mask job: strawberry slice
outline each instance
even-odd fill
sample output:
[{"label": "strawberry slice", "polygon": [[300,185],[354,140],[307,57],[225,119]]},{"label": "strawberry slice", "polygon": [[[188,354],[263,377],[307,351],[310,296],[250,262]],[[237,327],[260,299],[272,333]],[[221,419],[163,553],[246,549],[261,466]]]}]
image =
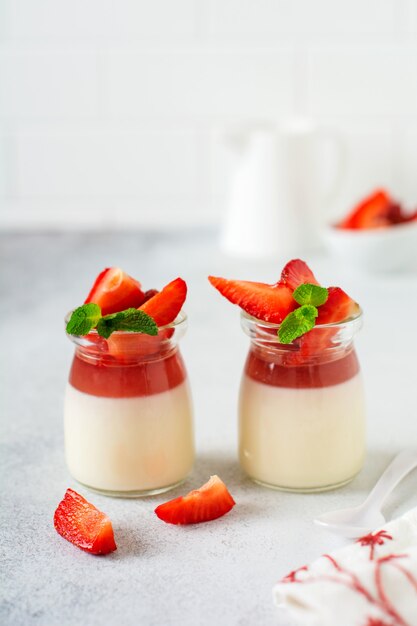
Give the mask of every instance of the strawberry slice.
[{"label": "strawberry slice", "polygon": [[239,306],[249,314],[264,321],[274,323],[280,323],[297,305],[292,296],[292,290],[286,285],[279,283],[272,285],[256,282],[236,280],[231,280],[219,277],[209,276],[208,278],[211,284],[225,297],[231,302]]},{"label": "strawberry slice", "polygon": [[413,212],[408,214],[404,212],[402,207],[397,203],[391,205],[388,217],[390,225],[394,225],[401,224],[417,220],[417,210]]},{"label": "strawberry slice", "polygon": [[155,289],[149,289],[151,290],[147,290],[144,294],[144,299],[142,303],[141,303],[142,305],[149,300],[154,296],[159,293],[159,291]]},{"label": "strawberry slice", "polygon": [[366,198],[353,209],[348,216],[336,225],[337,228],[352,229],[363,229],[382,228],[394,225],[406,223],[417,219],[417,211],[408,214],[403,211],[403,207],[392,199],[386,191],[379,189]]},{"label": "strawberry slice", "polygon": [[299,259],[293,259],[286,264],[283,269],[281,275],[280,283],[285,284],[293,291],[301,284],[308,283],[318,285],[319,284],[311,270],[305,262]]},{"label": "strawberry slice", "polygon": [[394,204],[395,204],[385,190],[379,189],[374,192],[357,205],[346,218],[337,224],[337,227],[347,229],[364,229],[386,227],[392,223],[389,218],[390,213]]},{"label": "strawberry slice", "polygon": [[359,311],[359,305],[339,287],[328,287],[328,298],[326,302],[318,308],[319,314],[315,324],[326,324],[338,322],[343,322]]},{"label": "strawberry slice", "polygon": [[332,344],[333,339],[337,334],[337,328],[332,328],[320,327],[320,325],[335,323],[341,323],[359,312],[359,305],[351,298],[339,287],[328,287],[328,299],[324,304],[318,307],[319,314],[316,323],[316,328],[299,338],[300,354],[295,353],[295,362],[302,362],[303,358],[315,354],[319,354]]},{"label": "strawberry slice", "polygon": [[115,267],[104,269],[98,276],[92,288],[85,301],[85,303],[93,302],[99,305],[102,311],[102,315],[119,312],[131,307],[138,308],[142,303],[144,299],[144,295],[139,282],[128,275],[122,269]]},{"label": "strawberry slice", "polygon": [[54,515],[54,526],[58,533],[67,540],[83,550],[92,554],[107,554],[117,549],[114,538],[113,528],[109,518],[76,492],[71,489],[67,489],[64,498],[59,504]]},{"label": "strawberry slice", "polygon": [[209,521],[221,517],[231,510],[235,504],[235,502],[222,480],[216,475],[210,477],[210,480],[198,489],[190,492],[185,496],[176,498],[170,501],[158,506],[155,510],[156,515],[165,522],[178,525],[183,524],[191,524]]},{"label": "strawberry slice", "polygon": [[164,326],[173,322],[179,313],[185,301],[187,293],[187,285],[183,279],[177,278],[164,287],[161,291],[156,293],[145,302],[138,307],[152,317],[158,326]]},{"label": "strawberry slice", "polygon": [[[144,300],[139,308],[151,316],[159,327],[167,325],[174,321],[179,313],[186,298],[187,288],[185,281],[181,278],[177,278],[166,286],[159,292],[153,289],[144,293]],[[155,354],[160,350],[163,341],[170,339],[174,332],[174,328],[167,328],[159,330],[157,337],[139,333],[115,333],[111,335],[107,341],[110,354],[120,360],[141,356]]]}]

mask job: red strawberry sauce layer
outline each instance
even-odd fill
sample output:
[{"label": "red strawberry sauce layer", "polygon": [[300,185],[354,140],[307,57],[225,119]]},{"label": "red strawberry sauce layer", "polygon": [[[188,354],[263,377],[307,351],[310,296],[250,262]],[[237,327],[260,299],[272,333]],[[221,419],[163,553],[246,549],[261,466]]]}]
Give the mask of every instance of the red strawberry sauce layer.
[{"label": "red strawberry sauce layer", "polygon": [[163,358],[152,360],[144,360],[137,363],[127,364],[102,360],[92,361],[86,360],[78,354],[75,355],[70,372],[69,383],[77,390],[95,396],[117,398],[125,398],[152,395],[170,390],[183,382],[186,377],[186,370],[180,353],[176,350],[174,353]]},{"label": "red strawberry sauce layer", "polygon": [[245,366],[245,374],[257,382],[272,386],[290,388],[321,388],[336,385],[347,381],[359,372],[359,363],[355,351],[351,350],[339,358],[329,361],[319,361],[315,363],[306,363],[291,365],[272,362],[270,356],[262,357],[262,350],[251,349],[247,358]]}]

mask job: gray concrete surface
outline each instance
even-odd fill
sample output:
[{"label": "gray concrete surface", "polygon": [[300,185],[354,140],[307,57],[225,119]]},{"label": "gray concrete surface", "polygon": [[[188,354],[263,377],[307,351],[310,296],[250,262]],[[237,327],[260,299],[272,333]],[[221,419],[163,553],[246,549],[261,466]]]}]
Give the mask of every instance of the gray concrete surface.
[{"label": "gray concrete surface", "polygon": [[[217,295],[205,279],[208,273],[275,281],[281,264],[258,264],[226,260],[216,248],[213,233],[194,232],[179,234],[78,234],[0,235],[1,284],[0,331],[1,486],[1,549],[0,622],[3,626],[287,626],[290,620],[272,605],[271,589],[275,581],[292,569],[341,544],[339,540],[311,524],[315,515],[326,510],[359,502],[394,453],[408,444],[417,444],[416,381],[417,323],[417,283],[415,275],[375,279],[351,275],[324,258],[312,262],[317,275],[326,284],[340,284],[361,302],[366,313],[366,325],[357,342],[365,377],[369,412],[369,450],[365,468],[353,483],[341,490],[317,495],[298,495],[275,492],[254,485],[243,476],[236,463],[236,400],[240,374],[248,343],[239,326],[238,311]],[[73,348],[64,335],[63,314],[81,302],[96,274],[107,265],[120,265],[149,287],[159,287],[180,274],[189,284],[189,329],[182,346],[191,381],[194,399],[198,459],[186,484],[172,492],[172,498],[200,485],[214,472],[224,479],[238,504],[229,515],[207,524],[184,528],[172,527],[159,521],[152,511],[166,496],[132,500],[113,499],[89,493],[73,481],[66,468],[63,450],[62,399]],[[77,489],[111,517],[119,550],[106,557],[94,557],[73,547],[55,532],[51,517],[67,486]],[[385,512],[390,518],[417,504],[416,474],[409,476],[390,499]]]}]

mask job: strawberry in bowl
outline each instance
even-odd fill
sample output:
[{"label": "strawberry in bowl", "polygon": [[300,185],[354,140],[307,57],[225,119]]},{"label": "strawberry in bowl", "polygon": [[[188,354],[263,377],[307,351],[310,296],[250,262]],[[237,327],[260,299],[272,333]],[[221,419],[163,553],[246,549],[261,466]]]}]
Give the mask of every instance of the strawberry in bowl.
[{"label": "strawberry in bowl", "polygon": [[384,189],[377,189],[359,203],[342,219],[326,228],[325,233],[325,242],[330,253],[347,266],[374,273],[391,272],[405,269],[409,270],[417,267],[417,210],[408,211]]},{"label": "strawberry in bowl", "polygon": [[243,330],[250,337],[250,347],[242,377],[239,401],[239,457],[242,468],[254,481],[269,487],[295,491],[314,491],[332,488],[346,483],[354,477],[363,464],[365,448],[365,416],[362,380],[353,341],[354,336],[361,325],[361,311],[359,305],[340,287],[322,287],[307,264],[298,258],[286,263],[277,282],[273,284],[228,279],[210,276],[209,281],[225,298],[241,308],[241,322]]},{"label": "strawberry in bowl", "polygon": [[110,495],[137,496],[163,492],[182,482],[191,470],[194,458],[192,410],[187,374],[177,343],[185,332],[187,319],[182,309],[187,293],[187,286],[183,278],[176,278],[161,289],[143,290],[140,283],[117,267],[101,271],[83,305],[75,309],[67,319],[67,334],[76,346],[65,397],[65,442],[67,463],[73,477],[85,486]]}]

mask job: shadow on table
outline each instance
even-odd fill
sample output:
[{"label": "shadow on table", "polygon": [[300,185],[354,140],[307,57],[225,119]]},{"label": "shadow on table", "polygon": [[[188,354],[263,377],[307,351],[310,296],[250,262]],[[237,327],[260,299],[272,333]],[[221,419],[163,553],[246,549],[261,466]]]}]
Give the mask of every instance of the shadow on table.
[{"label": "shadow on table", "polygon": [[[352,482],[338,490],[325,492],[319,495],[324,503],[327,499],[330,503],[334,498],[333,494],[340,495],[344,493],[349,496],[346,506],[355,506],[361,504],[365,499],[390,463],[401,450],[400,448],[394,447],[392,449],[386,448],[374,448],[368,449],[364,467]],[[389,494],[383,507],[384,514],[388,520],[399,515],[398,509],[407,510],[417,505],[417,493],[415,487],[417,479],[417,469],[408,475],[394,490],[391,495]]]},{"label": "shadow on table", "polygon": [[219,476],[231,491],[235,487],[240,487],[245,484],[252,484],[251,482],[243,472],[240,467],[236,456],[229,453],[215,452],[198,454],[192,473],[187,481],[187,484],[192,481],[193,485],[200,485],[206,482],[211,476],[215,474]]}]

